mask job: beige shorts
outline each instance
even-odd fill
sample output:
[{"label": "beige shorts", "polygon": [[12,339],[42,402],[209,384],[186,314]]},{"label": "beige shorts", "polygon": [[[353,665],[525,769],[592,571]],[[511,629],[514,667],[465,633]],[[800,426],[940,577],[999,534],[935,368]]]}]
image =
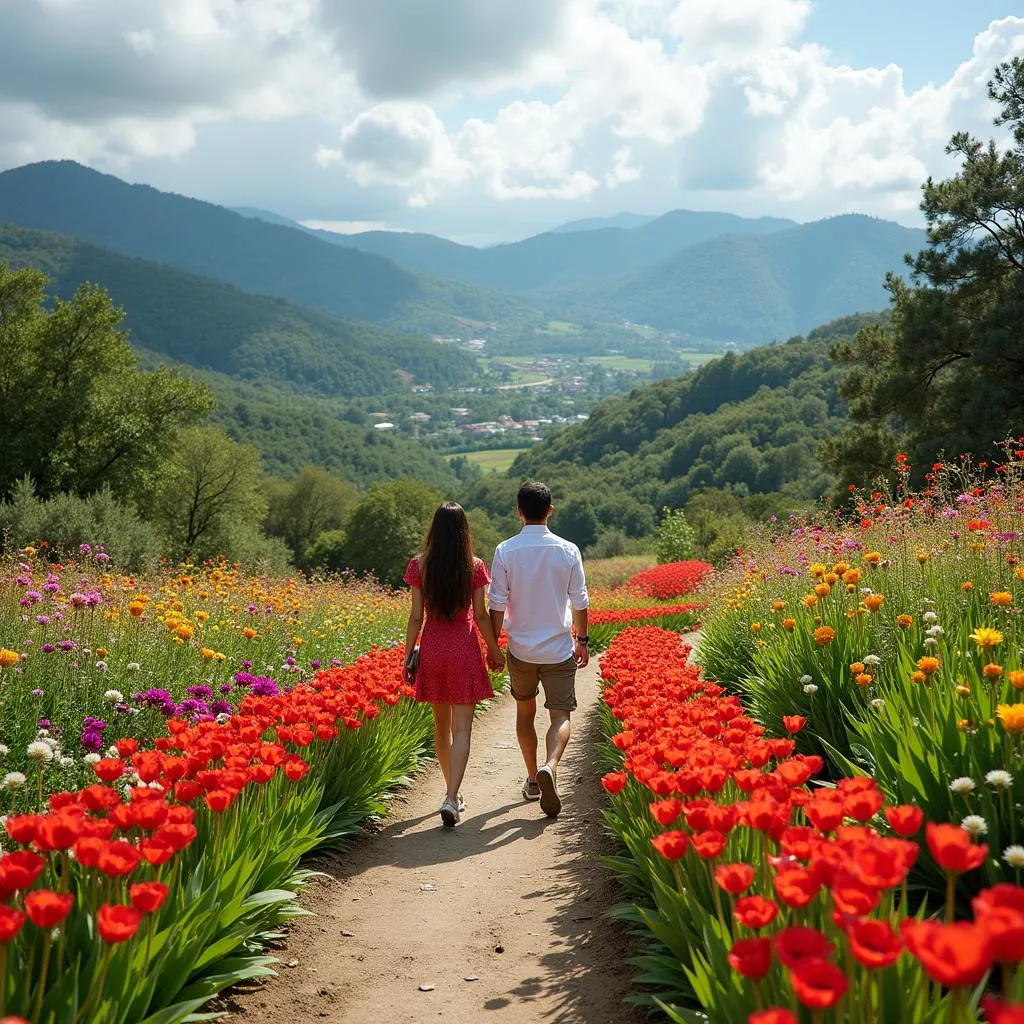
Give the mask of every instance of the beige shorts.
[{"label": "beige shorts", "polygon": [[577,667],[574,656],[556,664],[535,664],[521,661],[508,652],[507,662],[513,697],[518,701],[528,701],[536,697],[542,685],[544,690],[546,710],[576,711],[577,705],[575,690],[575,678]]}]

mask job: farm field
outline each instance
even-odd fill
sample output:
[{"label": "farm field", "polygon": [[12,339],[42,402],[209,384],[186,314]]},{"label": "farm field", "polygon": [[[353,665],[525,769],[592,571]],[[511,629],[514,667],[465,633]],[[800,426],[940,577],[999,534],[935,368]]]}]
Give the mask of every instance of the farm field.
[{"label": "farm field", "polygon": [[[486,473],[503,473],[510,469],[517,456],[528,449],[524,448],[517,448],[513,449],[491,449],[460,453],[466,458]],[[452,458],[457,456],[448,456]]]}]

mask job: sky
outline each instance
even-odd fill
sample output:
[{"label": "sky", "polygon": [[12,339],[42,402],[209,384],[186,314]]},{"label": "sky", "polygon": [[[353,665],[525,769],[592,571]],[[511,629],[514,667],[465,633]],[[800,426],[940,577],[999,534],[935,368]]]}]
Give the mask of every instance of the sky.
[{"label": "sky", "polygon": [[998,63],[1024,54],[1024,0],[146,0],[0,0],[0,169],[44,159],[73,159],[132,181],[230,206],[255,206],[333,230],[421,230],[476,245],[521,238],[577,218],[688,208],[811,220],[856,210],[916,225],[921,181],[955,171],[943,148],[955,129],[996,136],[985,86]]}]

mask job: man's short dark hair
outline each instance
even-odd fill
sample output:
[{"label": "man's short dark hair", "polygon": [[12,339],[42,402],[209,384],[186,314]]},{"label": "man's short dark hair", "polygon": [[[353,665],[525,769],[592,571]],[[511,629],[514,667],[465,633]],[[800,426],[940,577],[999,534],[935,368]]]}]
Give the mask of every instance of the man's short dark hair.
[{"label": "man's short dark hair", "polygon": [[540,482],[527,482],[520,487],[517,498],[518,507],[522,512],[525,518],[530,521],[543,521],[547,516],[551,508],[552,502],[551,491],[546,485]]}]

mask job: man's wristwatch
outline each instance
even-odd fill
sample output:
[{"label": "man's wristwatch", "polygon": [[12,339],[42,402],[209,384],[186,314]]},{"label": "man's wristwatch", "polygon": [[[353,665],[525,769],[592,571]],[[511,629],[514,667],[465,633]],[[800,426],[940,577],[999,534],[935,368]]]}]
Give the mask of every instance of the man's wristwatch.
[{"label": "man's wristwatch", "polygon": [[589,646],[589,635],[582,637],[577,637],[576,642],[584,646]]}]

